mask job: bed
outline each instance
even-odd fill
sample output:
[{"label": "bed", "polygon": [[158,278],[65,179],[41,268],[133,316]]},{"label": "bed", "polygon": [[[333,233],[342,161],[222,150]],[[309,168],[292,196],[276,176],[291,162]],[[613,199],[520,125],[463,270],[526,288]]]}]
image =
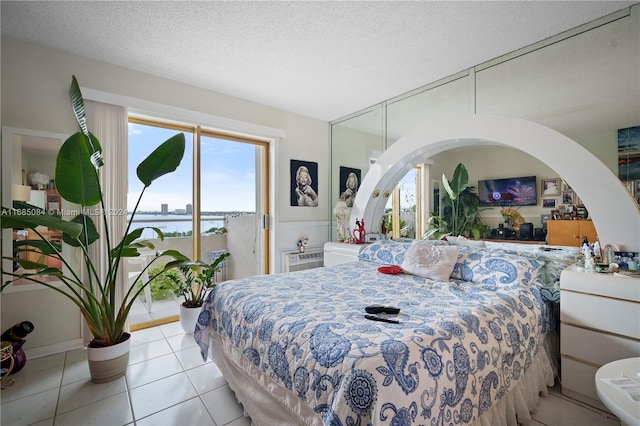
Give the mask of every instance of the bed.
[{"label": "bed", "polygon": [[[444,242],[381,241],[365,246],[356,262],[298,272],[260,276],[223,282],[209,295],[201,311],[195,333],[203,358],[212,356],[255,425],[407,425],[478,424],[493,425],[527,423],[540,398],[554,382],[556,352],[554,348],[556,316],[554,284],[563,268],[573,261],[574,249],[493,245],[489,247],[450,246]],[[451,272],[420,270],[394,275],[380,273],[379,268],[385,265],[416,266],[407,260],[416,259],[416,246],[420,255],[437,253],[440,263],[454,264]],[[398,324],[366,320],[364,308],[375,303],[399,307]]]}]

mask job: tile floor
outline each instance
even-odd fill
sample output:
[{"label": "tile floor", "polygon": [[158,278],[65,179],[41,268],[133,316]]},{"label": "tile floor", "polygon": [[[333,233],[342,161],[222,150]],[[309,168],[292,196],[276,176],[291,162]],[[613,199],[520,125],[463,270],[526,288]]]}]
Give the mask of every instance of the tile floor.
[{"label": "tile floor", "polygon": [[[16,384],[1,391],[1,426],[35,425],[39,426],[78,425],[116,426],[121,425],[153,425],[162,426],[179,425],[248,426],[252,421],[243,415],[243,410],[216,365],[212,361],[203,362],[192,336],[185,335],[178,322],[133,332],[129,367],[126,377],[107,384],[95,385],[90,382],[85,352],[81,350],[30,360],[22,371],[12,376]],[[553,388],[547,397],[543,398],[531,424],[535,426],[612,426],[620,424],[614,416],[561,395],[558,389]]]}]

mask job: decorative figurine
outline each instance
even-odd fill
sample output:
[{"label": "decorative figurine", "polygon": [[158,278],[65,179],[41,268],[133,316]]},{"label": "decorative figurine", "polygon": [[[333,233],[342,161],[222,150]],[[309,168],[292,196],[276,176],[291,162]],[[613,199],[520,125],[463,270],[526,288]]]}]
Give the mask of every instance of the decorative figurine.
[{"label": "decorative figurine", "polygon": [[347,220],[347,217],[349,213],[349,209],[346,203],[342,196],[336,204],[333,211],[336,217],[337,221],[337,241],[342,242],[349,238],[349,235],[346,224]]}]

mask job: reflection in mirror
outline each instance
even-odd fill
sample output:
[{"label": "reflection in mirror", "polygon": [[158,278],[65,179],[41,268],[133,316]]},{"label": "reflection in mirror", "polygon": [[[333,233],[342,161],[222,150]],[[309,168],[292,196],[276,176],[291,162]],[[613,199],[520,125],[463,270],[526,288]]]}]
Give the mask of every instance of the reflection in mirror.
[{"label": "reflection in mirror", "polygon": [[394,189],[393,196],[388,199],[385,209],[383,220],[385,224],[385,229],[390,233],[387,238],[421,238],[422,230],[420,218],[423,193],[421,189],[422,167],[413,167],[401,180]]},{"label": "reflection in mirror", "polygon": [[634,199],[640,206],[640,125],[632,127],[618,130],[618,176]]},{"label": "reflection in mirror", "polygon": [[[66,136],[57,134],[21,129],[3,127],[2,132],[2,167],[3,171],[2,194],[2,207],[10,207],[16,202],[22,202],[53,213],[63,214],[62,200],[55,188],[55,167],[57,154]],[[33,247],[24,242],[44,239],[61,248],[64,256],[68,257],[70,253],[69,247],[62,243],[62,233],[42,226],[36,230],[15,228],[3,230],[2,247],[2,258],[15,257],[37,262],[41,262],[53,267],[61,267],[61,261],[53,256],[45,256],[33,251]],[[26,280],[18,280],[7,291],[38,288]],[[20,273],[22,268],[18,263],[3,259],[3,269]],[[52,276],[45,276],[38,279],[54,283],[57,279]],[[3,277],[3,282],[10,278]]]}]

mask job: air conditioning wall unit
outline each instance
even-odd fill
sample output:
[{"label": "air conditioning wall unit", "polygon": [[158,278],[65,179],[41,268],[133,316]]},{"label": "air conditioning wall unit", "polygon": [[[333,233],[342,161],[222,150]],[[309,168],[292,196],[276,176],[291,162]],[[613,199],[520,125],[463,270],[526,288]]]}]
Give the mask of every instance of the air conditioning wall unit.
[{"label": "air conditioning wall unit", "polygon": [[293,252],[285,252],[282,254],[283,258],[283,272],[292,272],[310,269],[324,266],[324,252],[322,248],[317,249],[307,249],[303,254],[297,251]]}]

